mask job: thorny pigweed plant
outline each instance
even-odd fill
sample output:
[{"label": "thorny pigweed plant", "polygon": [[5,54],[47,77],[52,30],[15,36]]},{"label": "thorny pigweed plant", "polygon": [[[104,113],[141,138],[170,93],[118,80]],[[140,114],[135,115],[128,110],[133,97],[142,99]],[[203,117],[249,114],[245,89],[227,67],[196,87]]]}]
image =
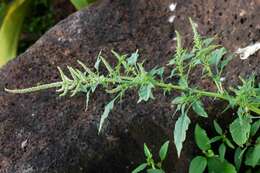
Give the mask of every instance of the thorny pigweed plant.
[{"label": "thorny pigweed plant", "polygon": [[[60,82],[51,83],[25,89],[10,90],[6,89],[7,92],[14,93],[28,93],[51,88],[60,88],[56,91],[63,97],[69,93],[73,96],[80,92],[86,93],[86,105],[88,105],[90,95],[94,93],[97,87],[103,88],[109,94],[115,96],[105,107],[103,114],[102,114],[98,130],[100,134],[104,122],[113,108],[115,103],[121,99],[129,89],[138,90],[139,99],[137,103],[154,99],[153,90],[160,89],[166,94],[170,92],[178,92],[181,94],[177,97],[172,99],[172,105],[176,105],[175,113],[180,111],[180,115],[176,122],[174,130],[174,141],[179,158],[186,136],[186,132],[191,121],[188,115],[191,109],[199,116],[203,118],[209,117],[201,100],[204,96],[228,102],[230,108],[238,108],[238,118],[230,125],[230,130],[233,140],[240,146],[244,145],[249,135],[252,119],[251,113],[260,114],[260,84],[257,89],[255,86],[255,77],[253,76],[246,80],[241,78],[242,85],[228,90],[223,87],[221,79],[222,72],[224,68],[233,57],[228,55],[227,50],[219,45],[213,44],[213,38],[203,39],[196,30],[195,24],[190,18],[190,21],[194,35],[194,45],[191,51],[182,47],[181,38],[180,34],[176,30],[177,42],[176,53],[169,62],[168,67],[172,69],[171,74],[168,78],[175,78],[174,82],[170,83],[164,80],[164,67],[155,67],[149,71],[144,68],[144,62],[138,62],[139,55],[137,50],[131,56],[121,55],[113,51],[112,52],[117,60],[117,64],[113,67],[104,59],[100,53],[94,66],[95,70],[92,70],[78,60],[84,71],[67,66],[72,78],[64,74],[62,70],[58,67],[61,78]],[[214,83],[217,89],[215,92],[208,91],[202,88],[199,88],[191,84],[189,79],[191,72],[196,68],[202,68],[202,78],[208,78]],[[101,62],[107,69],[107,74],[102,74],[99,69]]]},{"label": "thorny pigweed plant", "polygon": [[147,146],[148,145],[144,144],[144,153],[146,157],[146,163],[144,163],[140,164],[137,168],[132,171],[132,173],[138,173],[146,169],[148,173],[165,173],[162,168],[163,161],[165,160],[168,152],[169,142],[170,141],[166,141],[161,147],[159,151],[159,153],[160,161],[157,163],[155,163],[155,161],[151,152]]}]

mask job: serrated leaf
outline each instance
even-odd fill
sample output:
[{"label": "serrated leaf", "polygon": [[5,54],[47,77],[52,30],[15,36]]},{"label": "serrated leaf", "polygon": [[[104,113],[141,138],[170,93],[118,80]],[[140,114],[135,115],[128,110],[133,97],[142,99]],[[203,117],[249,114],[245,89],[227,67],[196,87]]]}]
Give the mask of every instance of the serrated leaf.
[{"label": "serrated leaf", "polygon": [[149,85],[144,85],[140,87],[139,92],[138,90],[139,98],[138,103],[142,101],[142,100],[147,101],[151,98],[152,99],[154,99],[154,97],[152,93],[152,88],[153,88],[155,87],[151,84],[147,84]]},{"label": "serrated leaf", "polygon": [[217,121],[214,120],[213,122],[214,126],[214,128],[219,135],[222,135],[223,133],[223,131],[219,124],[218,125]]},{"label": "serrated leaf", "polygon": [[177,150],[177,154],[179,158],[180,156],[180,154],[183,146],[183,142],[185,141],[186,136],[186,132],[188,129],[190,122],[191,122],[188,116],[184,113],[178,118],[178,120],[176,122],[174,130],[174,142]]},{"label": "serrated leaf", "polygon": [[169,145],[169,141],[166,141],[161,147],[159,153],[159,154],[161,161],[165,160],[165,159],[167,155]]},{"label": "serrated leaf", "polygon": [[257,121],[253,123],[251,127],[250,136],[254,136],[256,134],[260,127],[260,119],[257,120]]},{"label": "serrated leaf", "polygon": [[200,116],[204,117],[208,117],[208,115],[204,109],[203,106],[202,102],[198,100],[199,101],[195,101],[192,105],[192,107],[194,111],[195,112]]},{"label": "serrated leaf", "polygon": [[131,172],[133,173],[138,173],[142,171],[147,167],[147,163],[144,163],[140,165]]},{"label": "serrated leaf", "polygon": [[144,144],[144,153],[147,158],[152,158],[152,155],[149,149],[145,143]]},{"label": "serrated leaf", "polygon": [[208,172],[211,173],[235,173],[237,172],[234,166],[225,160],[223,163],[219,158],[215,157],[210,157],[212,158],[208,158]]},{"label": "serrated leaf", "polygon": [[259,144],[257,145],[253,146],[255,147],[250,147],[247,151],[245,158],[245,164],[249,166],[256,167],[254,166],[260,165],[260,146]]},{"label": "serrated leaf", "polygon": [[128,65],[132,65],[136,64],[137,61],[139,56],[138,51],[137,49],[137,51],[131,54],[131,55],[127,60]]},{"label": "serrated leaf", "polygon": [[189,168],[189,173],[203,173],[206,168],[207,164],[207,160],[206,158],[201,156],[198,156],[194,158],[191,162]]},{"label": "serrated leaf", "polygon": [[105,107],[105,109],[102,115],[101,116],[101,120],[100,121],[98,133],[100,133],[105,120],[106,120],[110,112],[113,108],[114,107],[114,103],[117,97],[116,98],[109,102]]},{"label": "serrated leaf", "polygon": [[210,140],[207,135],[205,130],[203,129],[197,124],[195,128],[195,140],[197,145],[202,151],[206,151],[210,149],[211,148],[210,141]]},{"label": "serrated leaf", "polygon": [[222,143],[219,148],[219,156],[221,161],[224,161],[225,159],[226,148],[225,144]]},{"label": "serrated leaf", "polygon": [[232,138],[237,145],[242,146],[246,143],[249,138],[250,131],[250,127],[251,127],[250,123],[247,117],[241,117],[236,119],[231,123],[229,127]]}]

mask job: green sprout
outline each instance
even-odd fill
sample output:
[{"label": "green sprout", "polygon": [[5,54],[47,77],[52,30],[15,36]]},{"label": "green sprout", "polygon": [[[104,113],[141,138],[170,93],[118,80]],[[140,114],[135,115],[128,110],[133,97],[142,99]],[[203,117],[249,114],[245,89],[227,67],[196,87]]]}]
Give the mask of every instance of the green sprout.
[{"label": "green sprout", "polygon": [[[194,35],[194,46],[191,51],[182,47],[181,35],[176,31],[177,41],[176,53],[168,63],[167,68],[171,68],[171,75],[166,79],[174,79],[174,82],[167,82],[164,76],[164,69],[167,67],[155,67],[149,70],[144,67],[145,62],[138,62],[139,56],[138,50],[130,55],[121,55],[113,51],[112,52],[117,61],[116,66],[111,66],[101,54],[99,54],[93,69],[88,68],[83,62],[77,61],[82,66],[83,70],[76,69],[69,66],[67,67],[70,73],[70,77],[64,74],[64,72],[58,67],[62,81],[42,85],[24,89],[14,89],[16,90],[4,89],[8,92],[13,93],[28,93],[53,88],[58,88],[57,91],[62,96],[69,94],[72,96],[81,92],[86,94],[86,105],[88,105],[91,95],[95,92],[97,87],[101,88],[107,93],[113,96],[112,100],[106,105],[99,124],[99,134],[101,131],[104,123],[115,104],[124,96],[127,91],[132,90],[137,91],[139,98],[137,103],[149,101],[156,98],[153,94],[154,89],[161,90],[165,93],[178,92],[179,96],[172,98],[172,105],[176,108],[174,113],[179,112],[180,114],[175,125],[174,132],[174,142],[177,152],[179,158],[186,136],[187,131],[191,122],[189,115],[190,112],[195,112],[200,118],[207,118],[208,114],[203,105],[202,98],[208,97],[224,101],[230,104],[228,108],[238,109],[238,117],[230,126],[230,131],[235,142],[241,146],[243,145],[248,137],[250,127],[252,123],[252,114],[260,115],[260,86],[256,87],[254,76],[246,80],[242,78],[242,85],[234,88],[226,89],[223,87],[221,79],[223,70],[228,63],[232,58],[225,49],[219,45],[215,45],[212,38],[203,39],[197,32],[194,22],[190,19]],[[200,68],[202,71],[201,77],[210,80],[216,87],[216,91],[209,91],[198,87],[191,83],[189,79],[191,74],[196,68]],[[99,66],[105,67],[107,72],[102,74]]]},{"label": "green sprout", "polygon": [[141,164],[131,172],[134,173],[138,173],[146,169],[147,169],[147,173],[165,173],[163,169],[162,168],[163,161],[165,160],[168,152],[169,145],[169,141],[166,141],[161,147],[159,153],[160,161],[157,163],[154,162],[153,156],[151,152],[147,146],[148,145],[144,144],[144,153],[146,157],[146,163],[143,163]]}]

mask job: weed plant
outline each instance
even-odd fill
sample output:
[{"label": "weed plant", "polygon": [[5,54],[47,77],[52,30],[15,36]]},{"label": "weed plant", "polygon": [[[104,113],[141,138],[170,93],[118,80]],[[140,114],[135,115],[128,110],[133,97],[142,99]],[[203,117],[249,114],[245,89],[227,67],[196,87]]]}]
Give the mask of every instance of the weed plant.
[{"label": "weed plant", "polygon": [[[68,66],[70,77],[64,74],[64,72],[58,67],[61,77],[61,81],[29,88],[13,90],[6,89],[6,91],[13,93],[28,93],[51,88],[58,88],[57,91],[62,96],[69,94],[72,96],[80,92],[86,93],[86,105],[88,105],[91,95],[96,91],[97,87],[103,88],[106,93],[113,95],[113,99],[106,105],[100,120],[98,131],[100,133],[104,123],[116,103],[122,99],[126,92],[130,90],[137,91],[139,98],[137,103],[146,102],[155,98],[152,92],[156,89],[161,90],[165,93],[178,92],[179,96],[172,98],[172,104],[176,108],[173,113],[179,112],[179,116],[175,124],[174,132],[174,143],[177,150],[178,157],[180,157],[187,131],[191,122],[189,117],[189,113],[192,109],[200,118],[207,118],[208,114],[203,106],[202,98],[207,97],[227,102],[229,106],[225,109],[231,108],[237,110],[237,115],[234,121],[230,124],[229,129],[232,139],[236,145],[242,148],[246,145],[250,138],[250,134],[254,124],[255,117],[252,115],[260,115],[260,83],[257,87],[254,75],[247,79],[241,78],[241,85],[236,87],[224,88],[222,81],[222,73],[226,65],[231,61],[233,56],[224,47],[213,44],[214,38],[202,38],[197,31],[195,23],[190,19],[191,24],[194,36],[194,45],[191,51],[182,47],[181,36],[176,30],[177,42],[176,54],[170,60],[166,67],[171,69],[171,75],[165,77],[164,71],[165,67],[155,67],[150,70],[144,68],[145,61],[141,62],[138,61],[139,55],[137,51],[129,55],[121,55],[113,51],[112,52],[117,61],[116,66],[111,66],[101,54],[99,54],[93,69],[88,68],[85,64],[79,61],[78,62],[82,67],[84,71]],[[223,161],[225,146],[231,147],[231,141],[224,137],[221,130],[217,128],[220,135],[219,140],[222,139],[221,153],[217,162],[211,149],[210,143],[206,137],[206,133],[197,125],[195,132],[196,142],[206,157],[201,156],[192,161],[191,167],[198,167],[198,162],[203,168],[207,165],[214,165],[218,163],[219,159]],[[212,81],[216,87],[216,91],[209,91],[205,89],[194,86],[190,81],[191,72],[197,68],[202,68],[202,77]],[[100,64],[106,68],[107,73],[101,73],[100,68]],[[166,82],[166,79],[174,79],[174,82]],[[208,172],[212,172],[210,168]],[[257,163],[259,165],[259,158]]]}]

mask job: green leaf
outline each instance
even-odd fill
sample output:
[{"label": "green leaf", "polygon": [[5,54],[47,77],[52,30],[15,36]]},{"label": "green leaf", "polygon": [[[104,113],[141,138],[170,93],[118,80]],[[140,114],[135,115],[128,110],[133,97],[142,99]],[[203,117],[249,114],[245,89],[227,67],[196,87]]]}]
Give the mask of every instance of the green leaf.
[{"label": "green leaf", "polygon": [[70,0],[73,5],[74,5],[77,10],[79,10],[85,7],[91,3],[95,1],[96,0]]},{"label": "green leaf", "polygon": [[13,0],[13,1],[9,3],[5,9],[6,11],[1,25],[0,32],[0,67],[6,63],[10,60],[16,57],[17,53],[18,42],[19,40],[21,31],[25,17],[30,8],[31,4],[32,1],[28,0]]},{"label": "green leaf", "polygon": [[138,103],[142,101],[142,100],[147,101],[150,99],[148,98],[154,99],[154,97],[152,93],[152,88],[154,88],[154,86],[150,83],[147,85],[145,85],[141,86],[138,93],[139,93],[139,98]]},{"label": "green leaf", "polygon": [[257,120],[257,121],[253,123],[251,127],[250,136],[254,136],[256,134],[260,127],[260,119]]},{"label": "green leaf", "polygon": [[147,158],[152,158],[152,155],[149,149],[145,143],[144,144],[144,153]]},{"label": "green leaf", "polygon": [[199,101],[195,101],[192,105],[193,110],[200,116],[204,117],[208,117],[208,115],[204,109],[203,106],[202,102],[198,100]]},{"label": "green leaf", "polygon": [[219,156],[221,161],[224,161],[225,159],[226,148],[225,144],[222,143],[219,148]]},{"label": "green leaf", "polygon": [[149,169],[148,168],[147,173],[165,173],[163,170],[159,169]]},{"label": "green leaf", "polygon": [[138,51],[138,49],[136,52],[131,54],[131,55],[127,60],[128,65],[135,65],[137,61],[139,56]]},{"label": "green leaf", "polygon": [[214,126],[215,129],[218,134],[221,135],[223,134],[223,131],[219,124],[217,123],[218,122],[214,120],[213,122]]},{"label": "green leaf", "polygon": [[164,69],[164,67],[156,68],[157,67],[154,68],[148,73],[152,75],[152,76],[157,75],[161,78],[163,77]]},{"label": "green leaf", "polygon": [[161,147],[159,153],[159,154],[161,161],[165,160],[168,150],[169,145],[169,141],[166,141]]},{"label": "green leaf", "polygon": [[224,138],[223,141],[227,146],[233,149],[236,148],[234,146],[228,138]]},{"label": "green leaf", "polygon": [[184,96],[181,96],[174,98],[171,103],[174,104],[181,104],[185,103],[186,97]]},{"label": "green leaf", "polygon": [[242,149],[238,147],[239,148],[236,148],[234,156],[234,161],[237,171],[239,171],[242,161],[244,152],[245,152],[246,148],[242,150]]},{"label": "green leaf", "polygon": [[249,166],[256,167],[254,166],[260,165],[260,146],[259,144],[257,145],[253,146],[255,147],[250,147],[247,151],[245,158],[245,164]]},{"label": "green leaf", "polygon": [[203,42],[204,46],[207,47],[216,39],[212,38],[206,38],[208,39],[204,39]]},{"label": "green leaf", "polygon": [[228,162],[226,160],[222,162],[219,158],[215,157],[210,157],[212,158],[208,158],[208,172],[211,173],[235,173],[237,172],[234,166]]},{"label": "green leaf", "polygon": [[221,62],[220,66],[221,70],[225,69],[223,68],[235,57],[232,55],[226,58],[222,61]]},{"label": "green leaf", "polygon": [[249,119],[246,117],[241,117],[236,119],[231,123],[229,128],[230,130],[231,135],[234,141],[237,145],[242,146],[246,143],[249,137],[250,131],[250,127],[251,127]]},{"label": "green leaf", "polygon": [[133,173],[138,173],[142,171],[147,167],[147,163],[144,163],[140,165],[131,172]]},{"label": "green leaf", "polygon": [[226,54],[227,50],[223,47],[218,49],[217,49],[212,52],[210,57],[209,60],[209,64],[212,65],[216,65],[216,67],[219,63],[222,57]]},{"label": "green leaf", "polygon": [[203,151],[209,150],[211,148],[210,141],[210,140],[207,135],[205,130],[203,129],[197,124],[195,128],[195,140],[198,147]]},{"label": "green leaf", "polygon": [[216,136],[210,139],[210,143],[214,143],[222,139],[224,137],[220,136]]},{"label": "green leaf", "polygon": [[189,173],[203,173],[206,168],[207,164],[207,160],[206,158],[201,156],[198,156],[194,158],[191,162],[189,168]]},{"label": "green leaf", "polygon": [[115,98],[111,101],[105,106],[105,109],[102,115],[101,116],[101,120],[100,121],[98,133],[100,133],[103,125],[104,123],[104,122],[108,116],[110,112],[113,108],[114,107],[114,103],[117,97]]},{"label": "green leaf", "polygon": [[94,67],[98,72],[99,70],[99,66],[101,61],[100,57],[98,57],[95,63]]},{"label": "green leaf", "polygon": [[180,157],[180,154],[183,146],[183,142],[185,141],[186,136],[186,132],[188,129],[190,122],[191,122],[188,116],[185,113],[181,114],[181,115],[176,122],[174,130],[174,141],[177,151],[178,157]]}]

